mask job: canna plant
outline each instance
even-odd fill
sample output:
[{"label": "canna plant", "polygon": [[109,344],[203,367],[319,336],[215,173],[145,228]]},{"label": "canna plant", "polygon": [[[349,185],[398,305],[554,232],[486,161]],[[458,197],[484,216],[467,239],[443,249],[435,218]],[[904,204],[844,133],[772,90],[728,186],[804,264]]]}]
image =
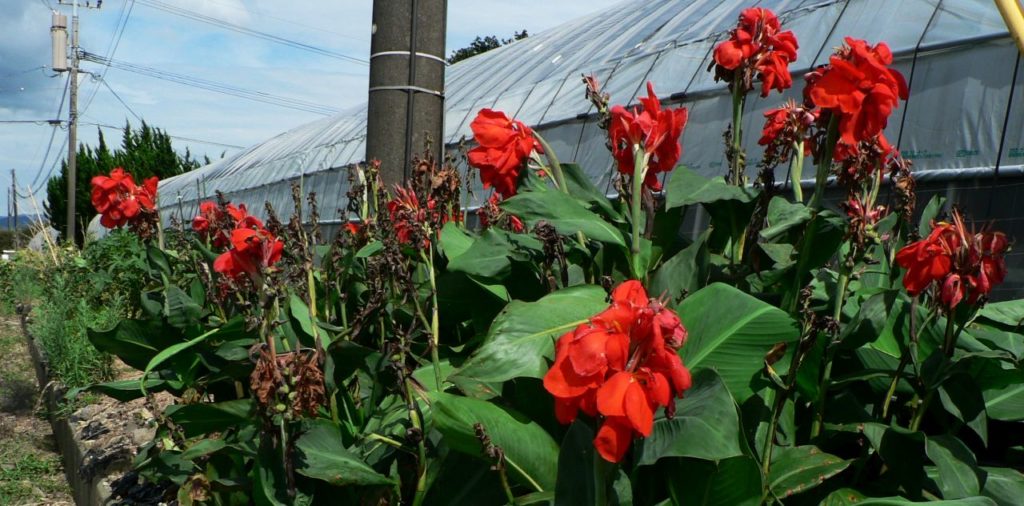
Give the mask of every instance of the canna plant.
[{"label": "canna plant", "polygon": [[[168,391],[176,402],[159,412],[158,436],[140,450],[134,466],[148,481],[166,484],[181,504],[897,504],[940,499],[972,504],[1015,504],[1024,494],[1018,421],[1024,419],[1024,370],[1020,367],[1024,303],[986,300],[1005,276],[1009,238],[989,227],[975,231],[955,208],[943,219],[938,199],[917,210],[912,171],[882,133],[890,114],[908,94],[887,46],[848,38],[825,65],[805,75],[804,100],[769,111],[760,142],[767,151],[755,184],[747,185],[738,112],[726,138],[730,173],[708,178],[687,169],[681,140],[688,110],[664,106],[650,83],[638,106],[613,105],[594,77],[583,78],[619,174],[616,196],[609,198],[529,127],[499,111],[483,109],[471,124],[477,146],[468,152],[469,174],[426,155],[415,161],[410,180],[394,188],[382,183],[376,162],[352,169],[344,225],[328,243],[322,239],[315,196],[293,190],[294,210],[285,224],[268,205],[265,222],[221,198],[203,204],[188,228],[180,222],[148,240],[141,317],[89,335],[93,344],[141,372],[138,378],[91,386],[122,401]],[[735,30],[714,50],[716,76],[728,83],[738,111],[757,80],[763,97],[794,85],[787,66],[796,59],[797,42],[770,10],[745,9]],[[107,225],[132,227],[133,191],[108,192],[109,180],[97,179],[93,198]],[[462,192],[466,177],[478,177],[491,192],[469,227]],[[677,234],[683,214],[700,206],[712,217],[708,230],[684,241]],[[806,204],[799,188],[801,169],[808,156],[816,166],[814,194]],[[776,165],[791,166],[792,198],[771,178]],[[831,179],[842,194],[836,208],[826,206],[824,188]]]}]

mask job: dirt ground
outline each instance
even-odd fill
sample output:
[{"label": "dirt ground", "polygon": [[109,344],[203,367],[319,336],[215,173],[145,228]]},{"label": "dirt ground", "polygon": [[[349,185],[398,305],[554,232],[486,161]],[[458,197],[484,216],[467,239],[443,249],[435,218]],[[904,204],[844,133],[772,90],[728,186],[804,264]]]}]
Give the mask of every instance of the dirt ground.
[{"label": "dirt ground", "polygon": [[38,390],[33,366],[16,318],[3,315],[0,319],[0,505],[33,505],[70,506],[74,504],[64,475],[60,456],[56,451],[50,425],[46,420],[38,415]]}]

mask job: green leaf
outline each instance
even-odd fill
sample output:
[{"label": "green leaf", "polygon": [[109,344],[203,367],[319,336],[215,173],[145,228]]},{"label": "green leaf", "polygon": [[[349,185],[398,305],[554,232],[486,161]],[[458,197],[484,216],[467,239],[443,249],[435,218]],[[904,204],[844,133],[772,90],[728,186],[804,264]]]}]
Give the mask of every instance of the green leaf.
[{"label": "green leaf", "polygon": [[483,344],[462,366],[454,375],[485,382],[499,382],[518,377],[542,378],[548,368],[548,360],[553,358],[554,342],[560,335],[570,331],[607,307],[605,290],[594,285],[582,285],[553,292],[535,302],[514,301],[508,304],[495,319]]},{"label": "green leaf", "polygon": [[178,404],[169,406],[165,411],[166,415],[183,429],[186,437],[193,437],[247,425],[254,422],[253,415],[254,404],[252,398],[212,403]]},{"label": "green leaf", "polygon": [[938,485],[944,499],[960,499],[978,495],[981,489],[980,485],[981,481],[976,459],[972,452],[957,438],[947,435],[928,436],[926,442],[926,452],[928,456],[937,466],[939,473]]},{"label": "green leaf", "polygon": [[108,396],[121,402],[125,402],[144,397],[146,392],[155,392],[165,390],[168,386],[167,381],[157,378],[146,378],[145,385],[145,390],[140,389],[140,382],[141,378],[137,379],[121,380],[95,384],[87,387],[77,388],[69,391],[64,397],[68,399],[73,399],[80,393],[84,391],[98,392]]},{"label": "green leaf", "polygon": [[986,318],[995,322],[1015,327],[1020,326],[1024,321],[1024,299],[1018,299],[1009,301],[988,303],[979,311],[978,316],[982,318]]},{"label": "green leaf", "polygon": [[770,488],[775,497],[782,499],[815,487],[821,484],[829,478],[838,474],[847,468],[851,462],[821,451],[818,447],[808,445],[795,447],[780,447],[775,449],[769,476]]},{"label": "green leaf", "polygon": [[689,334],[688,342],[679,351],[685,365],[690,368],[712,368],[718,372],[740,404],[769,383],[761,377],[764,366],[764,356],[776,344],[782,342],[791,343],[797,340],[799,333],[796,322],[786,313],[731,286],[716,282],[691,295],[678,306],[677,311]]},{"label": "green leaf", "polygon": [[289,298],[289,307],[291,315],[299,324],[303,332],[310,336],[315,336],[314,325],[309,308],[305,302],[296,294],[292,293]]},{"label": "green leaf", "polygon": [[703,203],[709,203],[724,200],[736,200],[747,203],[753,201],[754,195],[750,190],[730,185],[722,177],[708,178],[700,175],[684,166],[678,166],[673,172],[666,186],[666,209],[671,209],[682,206]]},{"label": "green leaf", "polygon": [[[143,373],[143,378],[147,377],[150,372],[163,363],[183,351],[193,346],[202,342],[210,336],[218,332],[221,328],[215,328],[204,333],[199,336],[188,341],[176,344],[166,348],[153,357],[146,366]],[[145,384],[140,381],[140,387],[145,393]]]},{"label": "green leaf", "polygon": [[982,390],[987,416],[993,419],[1005,421],[1013,421],[1024,420],[1024,372],[1016,369],[1007,369],[996,360],[981,362],[977,370],[972,371],[971,375]]},{"label": "green leaf", "polygon": [[503,209],[521,218],[531,229],[538,221],[546,221],[553,225],[560,234],[567,235],[582,232],[590,239],[625,247],[625,242],[620,231],[602,218],[584,207],[575,200],[555,191],[546,191],[542,192],[523,192],[501,203]]},{"label": "green leaf", "polygon": [[576,419],[569,428],[562,442],[558,458],[558,476],[556,481],[555,498],[555,506],[571,506],[597,503],[598,487],[604,485],[595,472],[595,458],[600,458],[596,453],[593,442],[595,435],[594,431],[582,420]]},{"label": "green leaf", "polygon": [[464,253],[450,260],[448,266],[449,270],[489,279],[501,280],[507,277],[511,271],[511,256],[515,247],[502,235],[492,230],[485,230],[479,237],[475,239]]},{"label": "green leaf", "polygon": [[833,492],[821,502],[821,506],[848,506],[852,505],[863,506],[903,506],[915,504],[926,504],[930,506],[996,506],[995,502],[986,497],[975,497],[956,500],[945,500],[916,502],[898,496],[888,497],[868,497],[858,491],[848,488],[843,488]]},{"label": "green leaf", "polygon": [[253,495],[252,499],[256,506],[295,506],[295,500],[291,500],[288,496],[288,480],[282,464],[281,452],[268,442],[263,442],[259,447],[257,456],[250,474],[253,485]]},{"label": "green leaf", "polygon": [[932,228],[931,221],[935,219],[944,206],[946,199],[940,195],[934,195],[929,201],[923,210],[920,219],[918,232],[921,237],[925,237],[929,235]]},{"label": "green leaf", "polygon": [[745,456],[739,456],[716,462],[692,459],[681,459],[672,463],[669,469],[671,479],[666,480],[672,499],[672,504],[699,505],[755,506],[761,503],[762,487],[763,480],[760,468],[752,458]]},{"label": "green leaf", "polygon": [[1006,351],[1010,353],[1019,361],[1024,359],[1024,335],[1022,335],[1016,325],[1012,326],[996,323],[989,324],[989,320],[976,320],[967,327],[967,332],[992,349],[998,349]]},{"label": "green leaf", "polygon": [[650,465],[665,457],[691,457],[709,460],[720,460],[741,455],[739,418],[736,405],[721,377],[711,369],[702,369],[694,373],[692,387],[686,391],[684,398],[675,400],[675,416],[669,420],[662,412],[655,420],[651,436],[639,441],[637,445],[637,465]]},{"label": "green leaf", "polygon": [[355,258],[366,258],[374,255],[383,249],[383,243],[377,240],[375,240],[368,243],[355,253]]},{"label": "green leaf", "polygon": [[981,470],[987,474],[982,493],[986,496],[992,499],[1001,506],[1015,506],[1019,504],[1024,495],[1024,474],[1016,470],[1007,468],[985,467]]},{"label": "green leaf", "polygon": [[136,369],[141,370],[164,348],[180,342],[183,338],[177,329],[167,327],[158,321],[148,320],[123,320],[112,329],[108,331],[96,331],[92,329],[86,330],[90,341],[98,350],[115,355],[128,365]]},{"label": "green leaf", "polygon": [[188,460],[193,460],[197,458],[209,455],[227,447],[227,443],[221,439],[203,439],[184,450],[181,454],[181,458]]},{"label": "green leaf", "polygon": [[171,285],[166,288],[165,295],[167,299],[167,310],[166,315],[168,323],[173,326],[181,329],[185,329],[198,324],[199,321],[203,314],[203,308],[192,299],[192,296],[177,286]]},{"label": "green leaf", "polygon": [[941,385],[939,389],[940,398],[943,406],[947,411],[963,422],[975,432],[987,447],[988,441],[988,420],[985,408],[985,401],[979,388],[969,374],[960,373],[955,375]]},{"label": "green leaf", "polygon": [[489,402],[437,392],[429,392],[433,422],[451,448],[470,455],[483,457],[480,442],[476,437],[474,424],[481,423],[494,444],[502,448],[506,456],[510,478],[534,490],[550,490],[554,488],[557,474],[558,446],[548,433],[539,425],[521,415]]},{"label": "green leaf", "polygon": [[156,246],[151,245],[146,248],[147,257],[151,266],[152,266],[163,274],[169,275],[171,272],[170,264],[168,259],[166,253]]},{"label": "green leaf", "polygon": [[648,290],[650,294],[660,297],[663,293],[668,296],[672,302],[678,301],[684,293],[694,293],[700,288],[705,280],[708,257],[708,252],[705,243],[709,232],[705,232],[692,244],[679,252],[663,263],[653,275]]},{"label": "green leaf", "polygon": [[295,469],[297,473],[308,477],[325,481],[335,486],[354,485],[389,485],[395,483],[392,479],[379,473],[346,449],[343,443],[340,427],[327,420],[317,419],[311,421],[307,430],[299,436],[295,444],[298,451],[296,457]]},{"label": "green leaf", "polygon": [[773,242],[789,230],[810,220],[812,216],[811,210],[802,204],[796,203],[790,203],[785,197],[777,196],[770,200],[766,218],[768,226],[760,231],[760,235],[765,241]]},{"label": "green leaf", "polygon": [[596,207],[606,216],[614,221],[619,222],[623,221],[623,218],[619,212],[615,210],[611,202],[605,194],[594,185],[590,177],[588,177],[579,165],[570,163],[562,163],[561,165],[570,194],[586,203]]},{"label": "green leaf", "polygon": [[440,243],[441,249],[446,257],[450,261],[462,255],[469,249],[473,242],[472,237],[463,230],[454,222],[448,222],[443,226],[440,236]]}]

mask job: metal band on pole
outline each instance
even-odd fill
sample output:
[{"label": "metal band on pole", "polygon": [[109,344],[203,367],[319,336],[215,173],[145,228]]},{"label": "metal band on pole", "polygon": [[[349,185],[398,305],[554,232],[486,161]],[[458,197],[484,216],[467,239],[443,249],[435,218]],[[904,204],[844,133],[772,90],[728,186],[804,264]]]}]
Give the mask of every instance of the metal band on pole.
[{"label": "metal band on pole", "polygon": [[[408,56],[412,53],[409,51],[381,51],[370,55],[370,61],[379,56]],[[420,58],[424,58],[436,61],[447,66],[448,62],[444,59],[436,55],[420,52],[416,52],[415,55]]]},{"label": "metal band on pole", "polygon": [[370,92],[389,90],[407,91],[411,91],[429,94],[443,98],[445,94],[441,91],[429,89],[417,86],[403,85],[393,85],[391,86],[376,86],[368,88]]}]

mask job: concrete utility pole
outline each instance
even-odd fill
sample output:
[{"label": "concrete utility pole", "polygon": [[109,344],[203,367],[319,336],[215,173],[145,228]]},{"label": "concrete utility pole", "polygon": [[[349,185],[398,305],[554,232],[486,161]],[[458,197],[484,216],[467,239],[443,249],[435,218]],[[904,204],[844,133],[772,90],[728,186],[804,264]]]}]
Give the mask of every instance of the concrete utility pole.
[{"label": "concrete utility pole", "polygon": [[[54,71],[69,71],[69,123],[67,173],[67,193],[66,240],[75,241],[75,220],[77,165],[77,128],[78,112],[77,108],[78,90],[79,56],[79,35],[78,0],[72,0],[72,23],[70,65],[65,68],[57,68],[63,48],[56,47],[61,43],[59,35],[54,37]],[[55,23],[51,30],[59,32],[63,27],[59,25],[55,14]],[[86,8],[100,8],[103,0],[99,0],[94,7],[86,3]],[[65,5],[62,0],[60,5]]]},{"label": "concrete utility pole", "polygon": [[78,80],[78,66],[79,22],[77,9],[78,5],[77,0],[74,0],[73,6],[70,81],[69,119],[67,189],[67,196],[66,241],[73,243],[76,237],[75,227],[76,186],[77,170],[77,102]]},{"label": "concrete utility pole", "polygon": [[69,118],[67,188],[67,196],[66,241],[72,243],[76,240],[75,223],[76,189],[77,167],[77,110],[79,33],[78,0],[73,0],[71,50],[70,56],[71,60],[69,83],[70,94],[69,107]]},{"label": "concrete utility pole", "polygon": [[425,140],[430,139],[435,157],[440,158],[443,149],[444,107],[445,41],[447,0],[374,0],[371,49],[366,151],[366,161],[377,159],[381,161],[381,176],[386,184],[402,183],[410,174],[412,158],[423,150]]}]

